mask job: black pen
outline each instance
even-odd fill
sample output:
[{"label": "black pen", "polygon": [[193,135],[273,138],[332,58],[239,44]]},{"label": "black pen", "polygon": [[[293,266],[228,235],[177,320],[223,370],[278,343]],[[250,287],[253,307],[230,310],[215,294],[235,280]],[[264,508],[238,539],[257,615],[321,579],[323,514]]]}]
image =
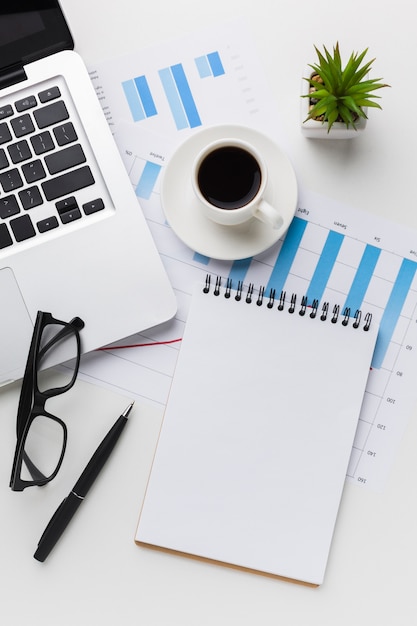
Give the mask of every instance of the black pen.
[{"label": "black pen", "polygon": [[92,485],[108,459],[127,421],[128,416],[132,408],[133,402],[124,411],[104,438],[94,453],[69,495],[65,498],[52,517],[40,539],[34,558],[43,562],[47,557],[57,542],[87,494]]}]

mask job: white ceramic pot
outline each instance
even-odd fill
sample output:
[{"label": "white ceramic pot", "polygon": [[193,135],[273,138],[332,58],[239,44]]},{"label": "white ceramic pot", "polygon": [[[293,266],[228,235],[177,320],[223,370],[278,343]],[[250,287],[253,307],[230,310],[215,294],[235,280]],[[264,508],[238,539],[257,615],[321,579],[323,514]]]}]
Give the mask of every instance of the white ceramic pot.
[{"label": "white ceramic pot", "polygon": [[[312,119],[305,121],[309,112],[309,98],[300,97],[301,105],[301,130],[304,136],[311,138],[330,139],[348,139],[357,137],[362,133],[366,126],[367,118],[360,118],[355,124],[355,128],[351,127],[347,128],[345,124],[340,122],[335,122],[328,133],[328,123],[324,123]],[[308,81],[303,78],[301,88],[301,95],[308,95],[310,86]],[[312,69],[308,67],[302,77],[309,77],[312,73]]]}]

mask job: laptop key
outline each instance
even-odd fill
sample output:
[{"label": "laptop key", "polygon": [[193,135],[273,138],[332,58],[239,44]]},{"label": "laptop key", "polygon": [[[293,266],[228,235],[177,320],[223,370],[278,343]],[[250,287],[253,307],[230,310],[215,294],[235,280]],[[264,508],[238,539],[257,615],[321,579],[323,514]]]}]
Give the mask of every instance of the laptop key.
[{"label": "laptop key", "polygon": [[55,174],[86,162],[86,158],[84,153],[80,144],[76,144],[53,153],[45,157],[45,162],[50,174]]},{"label": "laptop key", "polygon": [[58,220],[55,215],[44,219],[37,222],[37,227],[40,233],[44,233],[55,228],[59,226],[59,224]]},{"label": "laptop key", "polygon": [[29,163],[22,165],[22,171],[26,180],[28,184],[35,182],[41,179],[46,177],[45,171],[41,161],[40,160],[36,160]]},{"label": "laptop key", "polygon": [[94,213],[104,209],[104,203],[102,199],[101,198],[97,198],[97,199],[88,202],[82,205],[83,207],[84,212],[86,215],[90,215]]},{"label": "laptop key", "polygon": [[13,109],[11,105],[9,104],[3,105],[5,106],[0,107],[0,119],[3,119],[11,116],[12,114],[13,116]]},{"label": "laptop key", "polygon": [[13,244],[13,241],[10,234],[7,226],[5,223],[1,223],[0,226],[0,249],[6,248],[7,247]]},{"label": "laptop key", "polygon": [[69,115],[66,107],[63,101],[58,101],[34,111],[34,116],[37,124],[40,129],[44,128],[65,120],[69,118]]},{"label": "laptop key", "polygon": [[0,174],[0,183],[5,193],[12,191],[15,189],[23,186],[23,182],[18,170],[16,168]]},{"label": "laptop key", "polygon": [[34,107],[37,106],[37,101],[35,96],[31,95],[21,100],[15,102],[15,107],[18,112],[22,112],[29,109]]},{"label": "laptop key", "polygon": [[0,144],[6,143],[12,140],[12,136],[8,127],[7,123],[3,122],[4,123],[0,123]]},{"label": "laptop key", "polygon": [[61,220],[63,224],[67,224],[72,222],[82,217],[81,212],[79,208],[76,208],[76,209],[63,213],[60,216]]},{"label": "laptop key", "polygon": [[78,137],[75,130],[73,125],[70,121],[60,126],[55,127],[53,130],[54,135],[58,145],[63,146],[69,143],[76,141]]},{"label": "laptop key", "polygon": [[28,144],[26,140],[22,140],[18,142],[8,146],[8,151],[13,164],[16,164],[31,158],[32,154]]},{"label": "laptop key", "polygon": [[50,180],[43,182],[41,185],[47,199],[48,200],[54,200],[60,197],[69,195],[78,190],[89,186],[95,183],[95,181],[90,169],[87,165],[76,170],[57,176]]},{"label": "laptop key", "polygon": [[30,238],[36,235],[36,233],[31,220],[28,214],[22,216],[11,220],[9,223],[17,242],[20,242]]},{"label": "laptop key", "polygon": [[0,218],[5,219],[14,215],[19,214],[20,210],[18,203],[14,195],[9,195],[11,196],[6,196],[0,199]]},{"label": "laptop key", "polygon": [[61,93],[60,90],[58,86],[54,86],[37,94],[41,103],[45,103],[58,97],[60,97]]},{"label": "laptop key", "polygon": [[28,134],[32,133],[35,129],[31,118],[29,114],[25,114],[21,116],[13,119],[10,122],[16,137],[19,138]]},{"label": "laptop key", "polygon": [[37,135],[31,136],[30,140],[32,144],[32,147],[36,155],[40,155],[53,149],[54,145],[51,135],[49,131],[45,131]]},{"label": "laptop key", "polygon": [[37,186],[33,186],[19,192],[19,197],[21,202],[24,209],[27,210],[31,209],[42,204],[43,200],[39,190]]},{"label": "laptop key", "polygon": [[7,157],[5,152],[4,149],[0,149],[0,169],[5,169],[9,165]]},{"label": "laptop key", "polygon": [[74,210],[74,209],[78,209],[78,204],[76,199],[73,195],[60,201],[56,202],[55,206],[59,214]]}]

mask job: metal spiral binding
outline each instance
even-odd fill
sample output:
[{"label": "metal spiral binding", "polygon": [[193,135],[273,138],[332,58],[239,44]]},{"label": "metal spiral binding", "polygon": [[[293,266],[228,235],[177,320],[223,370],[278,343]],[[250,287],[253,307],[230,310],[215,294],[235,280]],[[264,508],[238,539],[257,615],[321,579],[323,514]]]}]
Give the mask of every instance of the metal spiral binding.
[{"label": "metal spiral binding", "polygon": [[340,310],[340,306],[339,305],[335,305],[333,309],[333,312],[331,320],[332,323],[337,323],[339,315]]},{"label": "metal spiral binding", "polygon": [[260,306],[262,305],[264,296],[264,292],[265,290],[263,286],[261,286],[259,290],[259,292],[257,300],[257,305]]},{"label": "metal spiral binding", "polygon": [[210,290],[211,279],[211,275],[207,274],[206,276],[205,285],[203,289],[203,292],[207,294]]},{"label": "metal spiral binding", "polygon": [[301,307],[299,313],[300,316],[304,316],[306,312],[308,301],[307,297],[303,295],[301,303]]},{"label": "metal spiral binding", "polygon": [[365,321],[364,330],[367,331],[369,330],[372,320],[372,314],[368,312],[365,316]]},{"label": "metal spiral binding", "polygon": [[267,308],[273,308],[275,299],[275,293],[276,293],[275,289],[271,288],[269,298],[269,300],[267,304]]},{"label": "metal spiral binding", "polygon": [[310,318],[314,319],[316,317],[319,305],[319,303],[318,299],[314,299],[312,305],[312,309],[310,314]]},{"label": "metal spiral binding", "polygon": [[360,326],[361,318],[362,314],[360,310],[356,310],[354,317],[354,321],[353,326],[354,328],[358,328]]},{"label": "metal spiral binding", "polygon": [[[263,306],[265,299],[267,309],[273,309],[278,299],[277,309],[279,311],[287,310],[288,313],[295,314],[297,307],[297,298],[296,294],[292,294],[286,309],[286,305],[287,301],[285,290],[281,291],[279,298],[277,298],[275,289],[271,288],[269,294],[265,296],[265,289],[262,285],[258,290],[258,294],[255,298],[253,283],[250,283],[245,291],[243,281],[239,280],[235,291],[234,300],[239,301],[244,300],[245,303],[250,304],[255,301],[257,306]],[[351,309],[346,306],[341,315],[340,305],[334,305],[330,314],[330,306],[328,302],[323,302],[318,320],[323,321],[329,319],[331,323],[336,324],[341,320],[342,326],[348,326],[351,321],[352,328],[357,329],[361,327],[362,319],[362,311],[357,309],[352,317],[351,314]],[[302,296],[298,312],[299,316],[305,316],[308,312],[308,316],[313,320],[318,316],[319,306],[319,300],[315,298],[309,306],[307,296]],[[233,283],[232,279],[227,278],[224,290],[224,297],[228,299],[232,297]],[[222,279],[217,275],[212,293],[216,296],[220,296],[222,292]],[[367,332],[370,329],[372,320],[372,314],[368,312],[364,317],[362,329]],[[207,273],[206,277],[203,292],[207,294],[211,292],[212,284],[211,275]]]},{"label": "metal spiral binding", "polygon": [[253,283],[250,283],[248,287],[246,298],[245,302],[249,304],[252,302],[252,298],[254,287]]},{"label": "metal spiral binding", "polygon": [[221,278],[222,277],[218,276],[217,275],[216,282],[214,290],[214,295],[218,296],[219,294],[220,296]]}]

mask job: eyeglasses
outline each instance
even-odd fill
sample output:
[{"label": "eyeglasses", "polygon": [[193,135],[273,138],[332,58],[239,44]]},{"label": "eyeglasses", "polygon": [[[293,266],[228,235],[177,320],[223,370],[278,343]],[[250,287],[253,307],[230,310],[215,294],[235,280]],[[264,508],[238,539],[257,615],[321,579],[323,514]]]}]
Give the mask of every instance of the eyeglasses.
[{"label": "eyeglasses", "polygon": [[[78,372],[81,353],[79,332],[84,326],[84,321],[77,317],[68,322],[57,320],[49,313],[39,311],[37,315],[22,384],[18,408],[16,429],[17,440],[10,483],[11,490],[20,491],[32,485],[43,486],[55,477],[62,463],[65,452],[67,439],[67,429],[65,423],[59,418],[45,410],[46,401],[67,391],[74,385]],[[75,359],[74,369],[65,369],[56,386],[51,386],[51,376],[45,371],[52,352],[58,349],[63,349],[63,360]]]}]

